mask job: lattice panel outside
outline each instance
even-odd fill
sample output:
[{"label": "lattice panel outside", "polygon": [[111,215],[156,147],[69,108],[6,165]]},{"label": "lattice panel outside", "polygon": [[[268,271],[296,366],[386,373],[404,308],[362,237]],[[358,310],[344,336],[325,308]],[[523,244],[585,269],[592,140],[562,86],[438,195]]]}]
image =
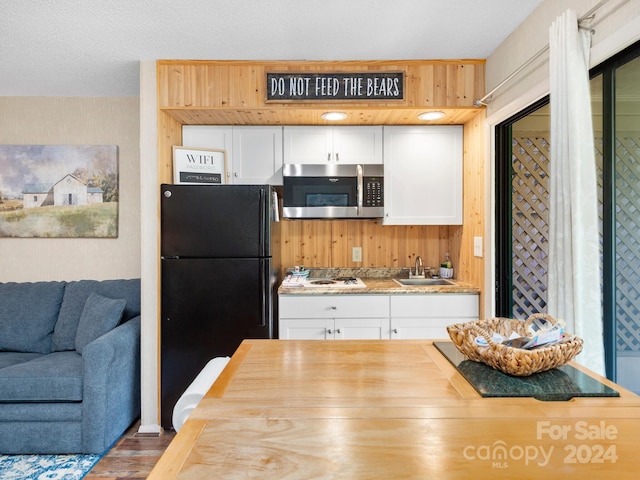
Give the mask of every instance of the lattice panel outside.
[{"label": "lattice panel outside", "polygon": [[532,138],[513,138],[512,149],[512,240],[513,314],[514,318],[525,318],[534,313],[546,311],[546,303],[548,256],[548,248],[549,154],[550,145],[547,139],[538,137]]},{"label": "lattice panel outside", "polygon": [[[524,318],[533,313],[546,311],[546,293],[548,257],[549,140],[539,137],[513,138],[512,149],[512,236],[513,314],[515,318]],[[617,351],[640,351],[640,138],[618,138],[616,148],[616,302]],[[599,204],[600,248],[602,258],[603,180],[603,163],[602,138],[595,138]]]},{"label": "lattice panel outside", "polygon": [[640,138],[627,138],[616,138],[616,193],[616,302],[617,334],[617,350],[622,351],[640,351]]}]

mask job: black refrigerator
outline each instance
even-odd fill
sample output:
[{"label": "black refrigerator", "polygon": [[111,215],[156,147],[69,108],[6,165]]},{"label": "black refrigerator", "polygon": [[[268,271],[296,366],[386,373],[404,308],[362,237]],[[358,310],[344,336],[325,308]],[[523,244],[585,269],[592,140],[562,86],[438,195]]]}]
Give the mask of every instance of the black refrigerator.
[{"label": "black refrigerator", "polygon": [[279,238],[277,192],[269,185],[178,185],[162,184],[161,192],[161,425],[166,428],[172,427],[172,412],[178,399],[206,364],[214,357],[232,355],[244,338],[277,338],[277,297],[279,262],[272,240]]}]

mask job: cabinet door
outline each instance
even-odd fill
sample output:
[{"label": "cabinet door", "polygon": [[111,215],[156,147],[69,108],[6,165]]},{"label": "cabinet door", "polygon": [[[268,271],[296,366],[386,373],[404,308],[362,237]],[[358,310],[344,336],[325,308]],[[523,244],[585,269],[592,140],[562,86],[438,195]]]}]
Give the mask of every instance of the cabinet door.
[{"label": "cabinet door", "polygon": [[390,321],[391,333],[391,339],[415,339],[446,340],[450,338],[445,326],[456,322],[451,322],[447,319],[438,319],[421,317],[409,318],[400,318],[392,317]]},{"label": "cabinet door", "polygon": [[263,184],[282,185],[282,180],[283,145],[282,134],[282,127],[271,127],[233,126],[233,160],[230,169],[233,184]]},{"label": "cabinet door", "polygon": [[303,318],[285,319],[280,320],[278,330],[279,331],[278,338],[290,340],[318,340],[333,339],[334,335],[333,331],[334,325],[333,319]]},{"label": "cabinet door", "polygon": [[314,126],[285,126],[283,131],[284,145],[284,163],[313,164],[333,164],[337,163],[350,164],[383,164],[383,130],[381,126],[360,126],[338,127]]},{"label": "cabinet door", "polygon": [[383,224],[388,225],[462,225],[462,169],[463,161],[462,138],[462,126],[431,126],[397,127],[384,127],[384,160],[385,186],[384,197],[385,213]]},{"label": "cabinet door", "polygon": [[391,339],[449,339],[446,327],[451,324],[467,322],[478,319],[479,309],[479,297],[475,294],[427,294],[423,295],[391,295],[390,300],[390,317]]},{"label": "cabinet door", "polygon": [[336,163],[351,164],[383,164],[383,130],[381,126],[353,126],[351,127],[333,127],[333,154],[332,158]]},{"label": "cabinet door", "polygon": [[389,322],[388,318],[344,318],[335,320],[335,338],[342,340],[377,340],[389,338],[388,332]]},{"label": "cabinet door", "polygon": [[231,175],[233,152],[233,130],[231,126],[187,125],[182,126],[182,145],[186,147],[206,148],[226,150],[227,166],[227,183],[233,183]]},{"label": "cabinet door", "polygon": [[333,141],[331,128],[314,126],[285,126],[283,132],[284,164],[326,164],[331,162],[332,148]]},{"label": "cabinet door", "polygon": [[233,183],[231,173],[233,158],[233,128],[229,126],[201,125],[184,125],[182,128],[182,143],[185,147],[208,148],[213,148],[219,150],[226,150],[227,154],[227,183]]}]

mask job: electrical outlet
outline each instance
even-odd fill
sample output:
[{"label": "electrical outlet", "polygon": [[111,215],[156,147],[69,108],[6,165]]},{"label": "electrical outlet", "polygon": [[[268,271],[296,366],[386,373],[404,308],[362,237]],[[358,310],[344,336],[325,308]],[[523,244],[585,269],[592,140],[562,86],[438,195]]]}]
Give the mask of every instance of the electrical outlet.
[{"label": "electrical outlet", "polygon": [[483,255],[483,238],[481,237],[474,237],[474,256],[478,257],[482,257]]},{"label": "electrical outlet", "polygon": [[352,261],[355,262],[362,262],[362,247],[353,247],[352,250]]}]

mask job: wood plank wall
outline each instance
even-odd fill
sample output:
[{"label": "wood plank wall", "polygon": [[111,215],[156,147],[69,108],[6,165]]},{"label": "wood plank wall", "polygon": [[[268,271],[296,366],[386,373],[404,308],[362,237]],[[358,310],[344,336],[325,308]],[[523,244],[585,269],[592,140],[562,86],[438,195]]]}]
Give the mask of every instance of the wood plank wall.
[{"label": "wood plank wall", "polygon": [[473,100],[484,95],[484,60],[449,60],[420,61],[327,62],[281,61],[257,62],[235,61],[158,61],[159,109],[185,108],[262,109],[280,108],[299,109],[301,104],[289,102],[266,102],[266,72],[318,72],[403,71],[406,79],[404,100],[340,102],[340,107],[369,107],[393,109],[400,107],[473,107]]},{"label": "wood plank wall", "polygon": [[[295,265],[311,267],[398,267],[413,266],[416,254],[422,256],[425,265],[438,266],[448,252],[456,270],[456,278],[482,288],[484,279],[483,259],[473,256],[473,236],[484,236],[485,204],[484,180],[485,150],[484,111],[472,108],[473,99],[484,95],[484,61],[461,62],[427,61],[401,62],[202,62],[159,61],[158,66],[158,81],[159,183],[172,183],[171,147],[182,144],[181,124],[207,123],[211,107],[225,114],[217,120],[225,123],[230,120],[230,124],[264,124],[265,117],[287,118],[288,124],[315,124],[308,115],[300,113],[305,107],[292,104],[265,104],[263,86],[265,70],[279,70],[353,71],[357,68],[375,70],[405,70],[407,81],[405,103],[357,105],[359,109],[402,113],[408,106],[420,108],[431,106],[460,108],[464,113],[457,118],[464,118],[464,194],[462,226],[382,226],[380,220],[282,220],[280,231],[282,269]],[[362,246],[363,262],[351,262],[352,246]],[[279,117],[273,113],[287,110],[286,117]]]}]

